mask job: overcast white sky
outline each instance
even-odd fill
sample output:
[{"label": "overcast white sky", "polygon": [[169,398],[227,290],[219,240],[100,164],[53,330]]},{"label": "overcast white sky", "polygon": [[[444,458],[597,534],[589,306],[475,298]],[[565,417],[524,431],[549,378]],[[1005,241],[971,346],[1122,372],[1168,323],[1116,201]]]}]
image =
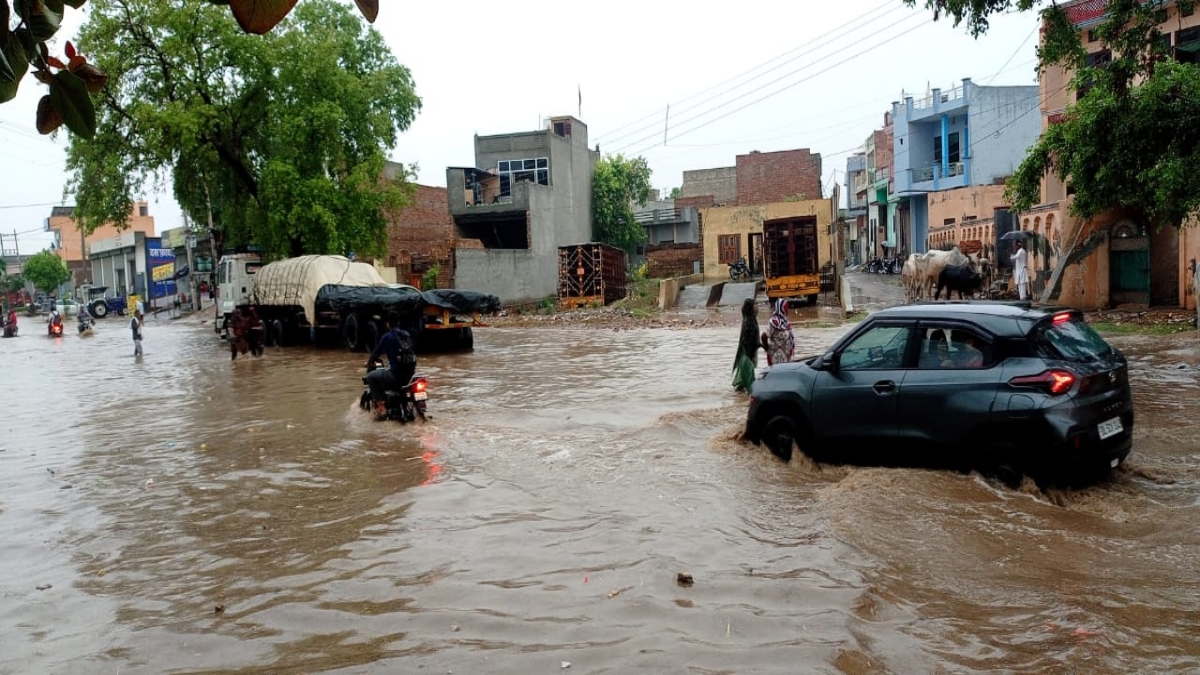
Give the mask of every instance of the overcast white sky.
[{"label": "overcast white sky", "polygon": [[[445,167],[473,164],[473,135],[533,130],[545,116],[579,114],[577,97],[582,93],[582,120],[588,125],[591,147],[599,143],[602,153],[644,154],[653,169],[653,186],[665,189],[681,184],[683,170],[733,165],[736,154],[807,147],[822,154],[826,185],[835,175],[844,184],[845,158],[876,128],[902,91],[922,97],[929,86],[947,88],[970,76],[978,84],[1035,85],[1036,18],[1033,14],[997,16],[988,35],[976,40],[944,20],[934,24],[927,10],[905,8],[900,0],[841,0],[834,2],[753,0],[705,5],[681,0],[609,0],[591,5],[535,2],[517,5],[489,2],[383,3],[376,25],[400,62],[411,68],[424,107],[411,128],[400,136],[391,159],[418,164],[421,184],[445,185]],[[63,203],[65,136],[41,137],[34,128],[34,110],[46,88],[27,78],[16,100],[0,106],[0,229],[7,250],[16,230],[22,254],[48,247],[50,235],[41,231],[52,205]],[[169,193],[147,195],[159,231],[182,225],[180,210]],[[69,10],[59,42],[73,35],[82,21],[81,12]],[[671,111],[665,146],[662,132],[668,103]]]}]

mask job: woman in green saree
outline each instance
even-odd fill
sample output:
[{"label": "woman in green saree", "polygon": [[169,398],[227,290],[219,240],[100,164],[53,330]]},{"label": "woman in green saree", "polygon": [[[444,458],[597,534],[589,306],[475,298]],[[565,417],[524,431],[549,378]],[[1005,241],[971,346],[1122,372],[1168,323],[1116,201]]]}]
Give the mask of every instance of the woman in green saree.
[{"label": "woman in green saree", "polygon": [[743,302],[742,311],[742,324],[738,348],[733,368],[733,385],[735,390],[750,392],[754,383],[757,358],[757,352],[760,347],[760,336],[756,310],[753,299],[748,298]]}]

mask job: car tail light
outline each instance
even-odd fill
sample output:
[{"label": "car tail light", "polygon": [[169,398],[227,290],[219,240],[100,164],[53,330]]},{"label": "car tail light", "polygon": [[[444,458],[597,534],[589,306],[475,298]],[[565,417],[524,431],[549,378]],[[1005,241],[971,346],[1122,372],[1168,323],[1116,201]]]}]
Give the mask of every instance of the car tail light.
[{"label": "car tail light", "polygon": [[1037,375],[1015,377],[1008,382],[1012,386],[1037,388],[1053,395],[1060,395],[1068,392],[1077,380],[1075,374],[1069,371],[1060,369],[1046,370]]},{"label": "car tail light", "polygon": [[1054,315],[1052,319],[1052,324],[1059,324],[1064,323],[1070,320],[1072,316],[1070,312],[1061,312]]}]

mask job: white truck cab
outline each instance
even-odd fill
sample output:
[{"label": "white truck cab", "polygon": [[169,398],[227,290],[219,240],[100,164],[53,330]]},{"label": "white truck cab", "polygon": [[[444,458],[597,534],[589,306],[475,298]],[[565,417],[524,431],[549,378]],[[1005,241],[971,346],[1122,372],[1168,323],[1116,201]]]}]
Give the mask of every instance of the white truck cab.
[{"label": "white truck cab", "polygon": [[253,288],[253,277],[263,265],[261,255],[257,253],[239,253],[222,256],[217,269],[217,294],[216,298],[217,312],[214,329],[219,333],[225,332],[231,315],[237,306],[249,304]]}]

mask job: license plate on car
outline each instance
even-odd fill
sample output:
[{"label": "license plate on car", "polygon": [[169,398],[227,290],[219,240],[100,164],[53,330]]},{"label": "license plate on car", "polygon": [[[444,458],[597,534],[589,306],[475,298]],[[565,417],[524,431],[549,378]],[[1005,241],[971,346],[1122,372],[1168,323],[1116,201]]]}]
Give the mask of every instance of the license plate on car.
[{"label": "license plate on car", "polygon": [[[414,392],[414,400],[419,401],[423,401],[427,400],[427,392]],[[1118,423],[1119,425],[1119,420]]]},{"label": "license plate on car", "polygon": [[1120,418],[1113,418],[1103,422],[1098,425],[1098,433],[1101,440],[1107,439],[1120,433],[1124,430]]}]

